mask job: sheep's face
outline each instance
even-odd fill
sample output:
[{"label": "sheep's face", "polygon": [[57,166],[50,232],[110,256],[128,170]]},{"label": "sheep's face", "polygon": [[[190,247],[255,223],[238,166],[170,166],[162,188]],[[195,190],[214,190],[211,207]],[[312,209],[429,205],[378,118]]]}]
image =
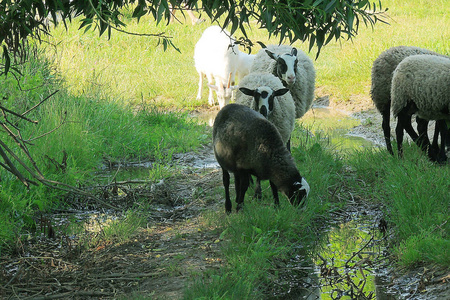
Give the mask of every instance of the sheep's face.
[{"label": "sheep's face", "polygon": [[240,88],[240,91],[249,96],[254,97],[255,105],[254,109],[262,114],[266,118],[268,118],[272,112],[274,108],[274,98],[278,96],[282,96],[290,90],[285,88],[274,91],[269,87],[265,86],[261,86],[253,90],[248,89],[244,87]]},{"label": "sheep's face", "polygon": [[297,54],[297,49],[293,48],[290,53],[286,53],[279,55],[275,54],[267,49],[266,52],[272,59],[276,60],[276,73],[279,78],[288,86],[294,84],[296,79],[296,74],[295,72],[297,68],[298,63]]},{"label": "sheep's face", "polygon": [[220,108],[221,110],[225,105],[229,104],[232,97],[233,90],[237,87],[234,86],[226,87],[221,84],[219,84],[219,88],[216,91],[217,96]]},{"label": "sheep's face", "polygon": [[233,94],[233,92],[237,87],[238,86],[234,86],[234,82],[232,80],[232,74],[230,73],[228,81],[228,82],[225,86],[223,79],[219,77],[216,81],[217,85],[208,85],[209,87],[210,88],[216,91],[220,109],[222,109],[225,105],[229,104]]},{"label": "sheep's face", "polygon": [[292,205],[296,206],[302,204],[303,200],[308,196],[310,189],[309,185],[306,180],[305,180],[302,176],[301,181],[298,181],[294,182],[292,186],[291,186],[287,195]]}]

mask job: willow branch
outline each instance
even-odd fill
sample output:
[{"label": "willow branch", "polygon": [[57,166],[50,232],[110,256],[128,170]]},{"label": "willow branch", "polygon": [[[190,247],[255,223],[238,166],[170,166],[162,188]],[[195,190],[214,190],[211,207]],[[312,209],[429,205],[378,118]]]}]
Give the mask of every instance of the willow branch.
[{"label": "willow branch", "polygon": [[[36,162],[34,160],[26,147],[16,135],[3,123],[0,122],[0,126],[2,126],[8,134],[16,143],[22,150],[26,155],[31,162],[34,168],[39,174],[39,175],[43,177],[42,173],[37,166]],[[8,146],[1,141],[2,146],[13,156],[15,160],[16,160],[24,166],[26,166],[26,164],[21,161],[13,152]]]},{"label": "willow branch", "polygon": [[89,0],[89,2],[97,17],[102,21],[107,24],[108,24],[108,26],[117,31],[123,33],[130,35],[136,36],[140,36],[155,37],[167,39],[171,39],[173,37],[167,36],[166,37],[165,32],[163,32],[155,34],[149,33],[151,34],[143,33],[135,33],[126,31],[117,27],[113,25],[109,22],[105,20],[97,10],[94,5],[93,6],[92,0]]},{"label": "willow branch", "polygon": [[[9,158],[1,146],[0,147],[0,155],[3,159],[8,167],[9,168],[5,168],[8,170],[14,175],[28,188],[29,188],[29,183],[33,183],[31,184],[37,185],[36,183],[24,177],[22,173],[18,170]],[[4,144],[0,139],[0,145],[1,143],[3,147],[4,145]]]}]

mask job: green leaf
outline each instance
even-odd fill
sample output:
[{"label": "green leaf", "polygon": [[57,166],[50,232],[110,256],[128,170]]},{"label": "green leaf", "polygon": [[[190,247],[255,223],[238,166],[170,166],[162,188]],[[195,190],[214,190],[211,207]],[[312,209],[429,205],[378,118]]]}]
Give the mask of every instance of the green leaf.
[{"label": "green leaf", "polygon": [[11,62],[8,50],[6,46],[7,45],[3,45],[3,58],[5,61],[5,65],[4,63],[5,68],[4,73],[6,76],[8,73],[10,68]]}]

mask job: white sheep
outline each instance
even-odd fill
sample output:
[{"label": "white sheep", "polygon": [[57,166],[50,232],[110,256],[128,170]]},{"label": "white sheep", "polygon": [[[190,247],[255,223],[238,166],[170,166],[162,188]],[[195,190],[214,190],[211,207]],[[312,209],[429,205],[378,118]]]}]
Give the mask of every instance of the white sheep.
[{"label": "white sheep", "polygon": [[299,205],[308,194],[310,189],[308,183],[300,174],[276,127],[259,113],[245,106],[237,104],[229,104],[220,110],[214,121],[213,130],[213,146],[216,159],[223,170],[223,182],[225,190],[225,211],[230,214],[232,207],[229,192],[230,176],[229,172],[234,173],[236,190],[236,211],[242,208],[246,191],[249,185],[251,175],[255,176],[260,180],[269,180],[273,193],[275,204],[279,205],[278,189],[285,194],[293,205]]},{"label": "white sheep", "polygon": [[[411,117],[414,113],[421,118],[427,120],[438,120],[437,125],[441,135],[441,149],[437,159],[440,162],[445,161],[445,141],[448,135],[445,121],[450,120],[450,58],[446,57],[431,55],[413,55],[402,60],[398,65],[393,74],[391,87],[392,109],[393,115],[398,118],[397,122],[396,133],[399,154],[402,155],[403,130],[411,125]],[[411,136],[415,142],[418,138],[418,134]]]},{"label": "white sheep", "polygon": [[294,129],[295,121],[295,105],[291,95],[288,89],[284,87],[280,79],[269,73],[256,73],[252,72],[243,78],[239,84],[239,88],[236,93],[236,103],[247,106],[263,114],[267,119],[273,123],[280,133],[283,141],[289,147],[289,142],[291,134]]},{"label": "white sheep", "polygon": [[195,66],[200,78],[197,99],[201,99],[203,80],[203,76],[206,76],[209,84],[209,92],[208,101],[211,106],[215,103],[212,90],[216,90],[216,92],[220,108],[229,103],[234,89],[235,76],[238,62],[238,48],[235,44],[229,33],[218,26],[209,26],[203,33],[201,37],[195,46],[194,53]]},{"label": "white sheep", "polygon": [[309,110],[314,99],[315,81],[315,70],[312,60],[302,51],[291,46],[283,45],[269,45],[267,48],[261,49],[256,56],[252,65],[251,72],[266,72],[271,73],[280,78],[285,86],[289,88],[291,94],[295,104],[296,118],[300,118]]},{"label": "white sheep", "polygon": [[255,54],[248,54],[244,52],[238,50],[238,60],[236,72],[238,78],[238,82],[242,82],[241,81],[245,76],[249,74],[254,60],[256,56]]},{"label": "white sheep", "polygon": [[[396,46],[388,49],[381,53],[373,63],[371,78],[371,98],[379,112],[382,114],[382,127],[384,134],[387,149],[392,155],[393,153],[390,137],[390,119],[391,97],[391,85],[393,72],[399,63],[409,56],[418,54],[437,55],[442,55],[424,48],[405,46]],[[408,128],[408,134],[414,135],[415,131],[411,128]]]}]

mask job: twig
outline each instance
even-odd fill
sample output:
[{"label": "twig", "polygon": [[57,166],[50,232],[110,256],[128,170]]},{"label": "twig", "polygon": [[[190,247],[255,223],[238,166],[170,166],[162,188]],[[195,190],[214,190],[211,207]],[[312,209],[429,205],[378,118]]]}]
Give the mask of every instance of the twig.
[{"label": "twig", "polygon": [[4,107],[0,105],[0,109],[5,112],[9,113],[15,116],[23,119],[29,122],[36,124],[38,123],[38,121],[34,121],[25,117],[24,116],[19,114]]},{"label": "twig", "polygon": [[108,24],[109,27],[119,32],[124,33],[130,35],[136,36],[140,36],[155,37],[166,39],[170,39],[173,37],[167,36],[166,37],[165,32],[157,33],[157,34],[137,33],[129,32],[114,26],[109,22],[104,19],[97,10],[95,6],[93,5],[92,0],[89,0],[89,2],[92,8],[95,12],[98,18],[105,23]]},{"label": "twig", "polygon": [[64,124],[66,123],[67,116],[67,112],[64,112],[64,118],[62,122],[55,128],[37,137],[31,139],[25,140],[23,140],[23,141],[28,143],[43,137],[51,133],[52,133],[58,129]]},{"label": "twig", "polygon": [[348,265],[351,260],[356,256],[372,242],[374,238],[373,235],[372,235],[368,242],[361,248],[356,252],[354,252],[352,256],[346,261],[345,266],[348,267],[349,267]]},{"label": "twig", "polygon": [[153,272],[151,273],[127,273],[125,274],[121,273],[117,273],[101,275],[95,277],[96,279],[105,280],[140,280],[140,278],[154,277],[165,273],[163,272]]},{"label": "twig", "polygon": [[55,91],[48,96],[42,100],[37,104],[28,110],[23,113],[22,112],[22,116],[24,116],[39,106],[44,102],[50,98],[51,97],[58,92],[60,91],[58,90]]},{"label": "twig", "polygon": [[24,299],[42,300],[46,300],[57,299],[66,298],[70,296],[75,298],[78,297],[96,297],[107,296],[111,296],[111,293],[104,292],[90,291],[72,291],[68,292],[58,294],[48,295],[47,295],[39,297],[26,298]]},{"label": "twig", "polygon": [[0,156],[2,156],[5,162],[8,166],[11,171],[11,173],[17,177],[28,189],[29,187],[29,183],[31,183],[35,185],[37,185],[37,184],[29,180],[23,176],[20,172],[15,166],[4,151],[2,147],[1,146],[3,146],[3,142],[0,140]]}]

